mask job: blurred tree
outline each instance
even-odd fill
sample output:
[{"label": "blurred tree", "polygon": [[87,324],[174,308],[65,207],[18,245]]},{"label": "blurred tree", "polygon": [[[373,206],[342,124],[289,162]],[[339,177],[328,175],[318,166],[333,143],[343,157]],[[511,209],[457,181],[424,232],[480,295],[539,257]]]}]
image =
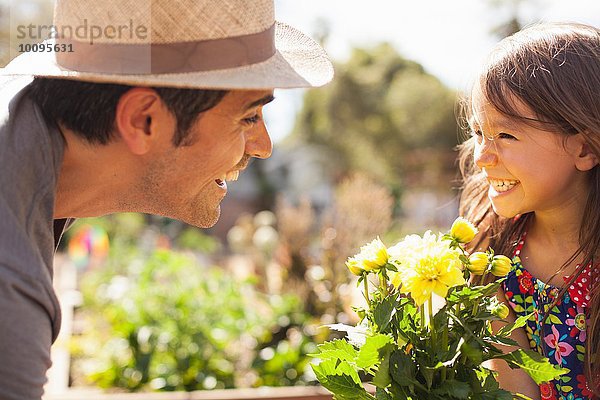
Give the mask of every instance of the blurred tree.
[{"label": "blurred tree", "polygon": [[[294,142],[318,144],[329,149],[331,158],[336,160],[342,172],[362,171],[390,186],[397,192],[401,188],[402,179],[413,173],[421,174],[425,165],[433,165],[440,155],[450,153],[457,142],[457,128],[454,112],[455,93],[447,88],[436,78],[428,73],[417,63],[403,58],[388,44],[383,44],[371,49],[355,49],[349,61],[336,67],[336,79],[329,85],[316,91],[307,92],[302,110],[299,115],[290,141]],[[438,163],[435,167],[438,176],[443,176],[442,171],[454,168],[452,164]],[[419,149],[426,149],[425,157],[414,158],[408,155]],[[428,182],[434,186],[437,182]]]},{"label": "blurred tree", "polygon": [[526,7],[531,10],[541,9],[543,0],[486,0],[491,7],[495,9],[494,12],[501,15],[500,22],[491,29],[490,33],[501,39],[517,32],[527,25],[535,21],[536,19],[532,13],[524,13],[523,11]]}]

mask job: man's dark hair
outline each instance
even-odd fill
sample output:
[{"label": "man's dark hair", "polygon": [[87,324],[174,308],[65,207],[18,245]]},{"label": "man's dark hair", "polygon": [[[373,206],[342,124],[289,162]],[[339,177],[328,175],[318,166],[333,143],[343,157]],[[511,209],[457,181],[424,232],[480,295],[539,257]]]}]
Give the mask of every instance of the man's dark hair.
[{"label": "man's dark hair", "polygon": [[[33,100],[40,108],[47,123],[51,125],[60,123],[93,144],[106,144],[111,140],[115,126],[116,107],[121,96],[134,86],[60,79],[35,78],[28,88],[29,94]],[[217,105],[228,91],[156,87],[151,88],[157,92],[164,103],[176,118],[177,126],[173,139],[173,144],[177,146],[185,144],[190,128],[201,112],[207,111]]]}]

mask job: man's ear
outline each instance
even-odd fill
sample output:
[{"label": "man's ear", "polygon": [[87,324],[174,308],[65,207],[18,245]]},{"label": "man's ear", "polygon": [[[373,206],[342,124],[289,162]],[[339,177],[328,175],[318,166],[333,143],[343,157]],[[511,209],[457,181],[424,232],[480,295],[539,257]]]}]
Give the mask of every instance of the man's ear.
[{"label": "man's ear", "polygon": [[150,150],[152,143],[158,139],[158,128],[156,125],[156,120],[161,118],[164,111],[164,107],[160,98],[157,92],[150,88],[140,87],[136,87],[129,90],[121,96],[116,108],[115,122],[117,133],[133,154],[140,155],[146,154]]},{"label": "man's ear", "polygon": [[581,133],[568,137],[574,147],[575,164],[576,168],[580,171],[588,171],[595,167],[595,166],[599,164],[599,159],[598,155],[594,152],[592,148]]}]

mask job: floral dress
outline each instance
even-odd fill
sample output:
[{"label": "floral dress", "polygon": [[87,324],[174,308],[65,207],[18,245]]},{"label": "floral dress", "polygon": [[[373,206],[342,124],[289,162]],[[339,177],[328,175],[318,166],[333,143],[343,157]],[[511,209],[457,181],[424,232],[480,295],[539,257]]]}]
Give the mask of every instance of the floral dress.
[{"label": "floral dress", "polygon": [[[551,309],[545,323],[541,324],[542,319],[554,301],[560,289],[555,286],[545,283],[531,275],[522,265],[519,257],[526,235],[524,234],[516,247],[513,260],[513,267],[503,284],[505,295],[510,305],[518,316],[534,313],[533,317],[529,319],[525,328],[532,348],[549,358],[551,362],[568,370],[568,372],[557,379],[540,385],[542,399],[555,399],[582,400],[595,399],[588,385],[584,372],[584,359],[586,335],[586,322],[589,318],[589,285],[592,278],[591,266],[586,267],[561,299]],[[594,266],[594,282],[598,283],[598,266]],[[564,277],[567,282],[569,277]]]}]

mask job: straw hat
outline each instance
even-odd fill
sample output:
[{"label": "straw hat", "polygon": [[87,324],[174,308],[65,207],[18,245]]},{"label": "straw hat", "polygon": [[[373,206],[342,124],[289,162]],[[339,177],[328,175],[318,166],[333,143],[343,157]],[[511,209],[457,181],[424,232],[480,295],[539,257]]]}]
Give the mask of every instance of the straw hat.
[{"label": "straw hat", "polygon": [[0,75],[26,75],[133,85],[226,89],[265,89],[322,86],[333,78],[333,68],[326,54],[319,44],[292,27],[274,21],[274,0],[57,0],[52,30],[42,31],[48,39],[33,47],[36,51],[24,52],[0,71]]}]

